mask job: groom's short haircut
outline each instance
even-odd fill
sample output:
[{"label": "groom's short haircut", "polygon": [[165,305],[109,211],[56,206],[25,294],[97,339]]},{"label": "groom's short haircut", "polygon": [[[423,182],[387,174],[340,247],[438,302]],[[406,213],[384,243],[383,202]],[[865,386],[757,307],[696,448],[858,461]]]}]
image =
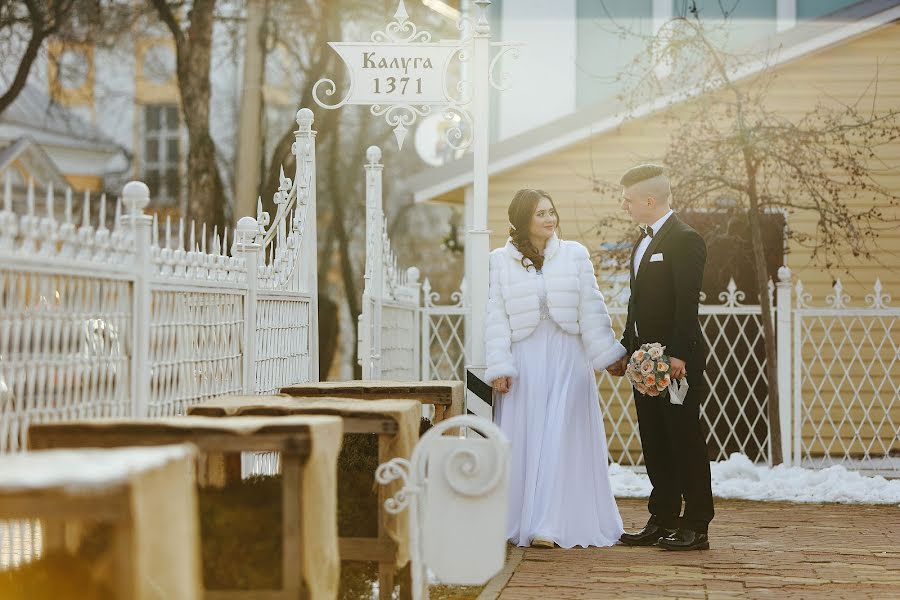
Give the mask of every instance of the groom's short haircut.
[{"label": "groom's short haircut", "polygon": [[629,169],[621,178],[620,183],[625,189],[641,182],[660,177],[667,177],[666,169],[662,166],[654,164],[644,164]]},{"label": "groom's short haircut", "polygon": [[646,164],[629,169],[622,177],[620,182],[624,189],[632,188],[635,195],[643,197],[652,197],[663,206],[668,205],[671,194],[670,183],[665,168],[659,165],[651,164]]}]

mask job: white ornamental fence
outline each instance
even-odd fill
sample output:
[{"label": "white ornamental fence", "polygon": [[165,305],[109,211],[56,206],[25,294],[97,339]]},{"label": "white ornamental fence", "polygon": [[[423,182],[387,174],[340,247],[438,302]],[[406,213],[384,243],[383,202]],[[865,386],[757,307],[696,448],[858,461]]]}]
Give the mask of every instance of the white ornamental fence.
[{"label": "white ornamental fence", "polygon": [[299,110],[294,148],[297,165],[294,180],[282,175],[273,219],[259,207],[257,217],[242,217],[233,235],[180,221],[160,223],[145,211],[150,200],[147,187],[138,181],[127,184],[116,207],[113,229],[106,228],[105,199],[101,199],[98,221],[91,220],[93,199],[85,194],[79,210],[69,189],[61,199],[50,186],[40,207],[32,184],[24,192],[24,215],[13,212],[14,191],[7,178],[0,215],[0,453],[24,450],[30,423],[70,419],[120,416],[153,417],[183,414],[188,406],[227,393],[271,393],[284,386],[318,379],[317,285],[315,260],[303,260],[316,254],[315,136],[312,111]]},{"label": "white ornamental fence", "polygon": [[[877,280],[863,307],[852,307],[839,281],[823,308],[812,307],[801,282],[792,283],[790,271],[783,267],[766,294],[775,314],[778,354],[779,418],[785,463],[815,468],[838,464],[861,471],[900,477],[900,378],[891,375],[900,368],[900,331],[896,330],[900,309],[891,307],[891,300]],[[419,285],[419,270],[413,267],[401,274],[386,238],[381,203],[379,151],[372,148],[367,166],[368,252],[364,309],[361,318],[359,354],[366,378],[416,380],[465,379],[467,299],[464,282],[451,305],[439,305],[427,278]],[[698,312],[709,351],[705,378],[710,391],[703,410],[710,460],[722,460],[737,451],[757,462],[771,464],[771,441],[768,416],[765,341],[760,304],[743,304],[747,297],[731,280],[714,305],[703,299]],[[612,462],[637,467],[644,464],[630,384],[605,372],[597,377]],[[627,311],[628,290],[621,287],[606,288],[606,298],[615,331],[623,330]]]},{"label": "white ornamental fence", "polygon": [[428,279],[421,284],[419,268],[400,269],[389,239],[383,210],[381,150],[373,145],[367,150],[366,179],[366,263],[362,310],[359,320],[358,355],[365,379],[405,381],[434,380],[464,380],[465,371],[465,281],[460,290],[452,294],[453,305],[438,305],[439,295],[434,292]]}]

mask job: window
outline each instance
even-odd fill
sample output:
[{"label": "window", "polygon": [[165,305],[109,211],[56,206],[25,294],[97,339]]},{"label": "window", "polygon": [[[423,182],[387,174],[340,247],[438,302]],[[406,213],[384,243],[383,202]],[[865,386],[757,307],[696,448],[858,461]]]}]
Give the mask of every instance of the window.
[{"label": "window", "polygon": [[145,105],[144,110],[143,173],[144,181],[150,189],[151,197],[158,205],[169,206],[177,205],[180,196],[180,188],[179,167],[181,159],[180,148],[180,133],[178,109],[176,105]]},{"label": "window", "polygon": [[797,19],[802,20],[813,19],[821,17],[842,9],[850,5],[854,4],[859,0],[797,0]]}]

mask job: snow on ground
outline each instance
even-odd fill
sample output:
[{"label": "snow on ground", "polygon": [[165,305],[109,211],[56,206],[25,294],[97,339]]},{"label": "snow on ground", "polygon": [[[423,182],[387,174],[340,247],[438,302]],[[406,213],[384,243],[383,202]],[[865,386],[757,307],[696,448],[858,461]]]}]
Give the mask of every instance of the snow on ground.
[{"label": "snow on ground", "polygon": [[[756,465],[743,454],[733,453],[728,460],[711,464],[713,494],[719,498],[794,502],[805,503],[888,504],[900,505],[900,480],[889,480],[879,476],[865,476],[838,465],[820,469],[808,469],[795,467]],[[610,468],[613,492],[618,497],[648,497],[651,489],[647,475],[613,463]]]}]

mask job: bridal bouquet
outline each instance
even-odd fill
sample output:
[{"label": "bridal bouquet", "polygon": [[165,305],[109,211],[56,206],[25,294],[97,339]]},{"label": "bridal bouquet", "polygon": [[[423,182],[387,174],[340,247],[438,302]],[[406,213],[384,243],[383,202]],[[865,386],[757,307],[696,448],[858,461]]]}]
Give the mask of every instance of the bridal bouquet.
[{"label": "bridal bouquet", "polygon": [[671,367],[670,358],[664,354],[665,347],[658,343],[644,344],[644,345],[632,354],[627,366],[626,375],[638,391],[645,395],[656,396],[666,393],[670,380],[668,373]]},{"label": "bridal bouquet", "polygon": [[671,366],[670,358],[664,354],[665,348],[659,343],[643,344],[639,349],[632,354],[627,366],[626,375],[634,386],[639,392],[648,396],[664,396],[668,393],[673,404],[682,404],[687,392],[687,382],[684,378],[680,386],[669,377],[669,373]]}]

